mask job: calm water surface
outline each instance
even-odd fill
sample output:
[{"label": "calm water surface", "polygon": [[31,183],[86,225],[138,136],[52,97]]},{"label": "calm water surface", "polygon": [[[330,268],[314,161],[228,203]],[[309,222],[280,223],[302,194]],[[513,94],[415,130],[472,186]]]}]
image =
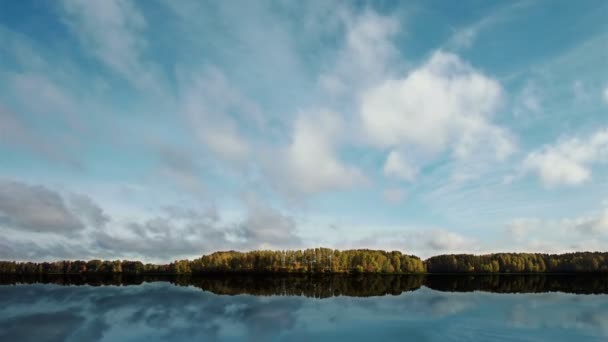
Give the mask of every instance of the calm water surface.
[{"label": "calm water surface", "polygon": [[[56,280],[46,284],[38,283],[25,284],[20,281],[9,281],[0,286],[0,341],[188,341],[195,340],[216,341],[264,340],[300,341],[608,341],[608,298],[605,278],[580,278],[556,279],[544,277],[512,278],[439,278],[435,279],[392,277],[333,279],[264,279],[231,277],[227,278],[142,282],[125,282],[121,280],[91,281]],[[556,287],[566,292],[541,292]],[[52,282],[77,283],[82,285],[59,285]]]}]

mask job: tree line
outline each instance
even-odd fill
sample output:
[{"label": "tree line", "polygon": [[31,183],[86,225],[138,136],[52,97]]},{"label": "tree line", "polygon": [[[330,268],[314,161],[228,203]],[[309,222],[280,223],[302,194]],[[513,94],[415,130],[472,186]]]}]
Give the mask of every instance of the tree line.
[{"label": "tree line", "polygon": [[567,273],[590,272],[608,272],[608,253],[594,252],[582,252],[562,254],[522,253],[501,253],[481,255],[463,254],[441,255],[424,260],[416,256],[403,254],[398,251],[390,251],[359,249],[342,251],[326,248],[313,248],[315,249],[274,251],[264,250],[245,252],[230,251],[217,252],[192,260],[177,260],[168,264],[145,264],[139,261],[117,260],[62,261],[37,263],[31,262],[0,261],[0,273],[9,274],[122,274],[131,275],[156,274],[249,273],[373,274],[469,273]]},{"label": "tree line", "polygon": [[608,272],[608,253],[592,252],[575,252],[577,253],[555,254],[527,253],[499,253],[483,255],[460,254],[452,255],[441,255],[432,257],[426,260],[425,264],[429,273],[569,273],[592,272]]}]

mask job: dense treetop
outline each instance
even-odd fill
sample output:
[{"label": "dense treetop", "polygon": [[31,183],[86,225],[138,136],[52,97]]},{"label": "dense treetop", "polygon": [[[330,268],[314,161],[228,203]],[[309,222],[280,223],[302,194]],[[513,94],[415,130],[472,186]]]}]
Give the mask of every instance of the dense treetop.
[{"label": "dense treetop", "polygon": [[608,253],[592,252],[576,252],[578,253],[556,254],[524,253],[500,253],[483,255],[460,254],[435,256],[426,260],[425,264],[429,273],[545,273],[600,272],[608,272]]},{"label": "dense treetop", "polygon": [[563,273],[586,272],[608,272],[608,253],[592,252],[583,252],[563,254],[519,253],[502,253],[482,255],[463,254],[434,256],[424,261],[416,256],[403,254],[397,251],[390,252],[378,250],[361,249],[340,251],[326,248],[282,251],[261,250],[248,252],[227,251],[209,254],[193,260],[178,260],[168,264],[145,264],[139,261],[116,260],[112,261],[93,260],[85,261],[65,261],[34,263],[28,262],[0,261],[0,273],[17,274],[73,274],[96,273],[147,274],[188,274],[221,273],[350,273],[356,274],[369,273],[394,274],[447,273]]}]

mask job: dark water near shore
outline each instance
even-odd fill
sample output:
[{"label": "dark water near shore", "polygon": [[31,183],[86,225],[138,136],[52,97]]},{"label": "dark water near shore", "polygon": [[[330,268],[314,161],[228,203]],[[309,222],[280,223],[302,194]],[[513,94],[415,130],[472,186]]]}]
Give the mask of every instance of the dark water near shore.
[{"label": "dark water near shore", "polygon": [[470,276],[389,276],[334,277],[233,276],[124,278],[120,277],[0,277],[0,341],[180,341],[203,340],[207,341],[272,340],[297,341],[370,341],[608,341],[608,277],[584,275]]}]

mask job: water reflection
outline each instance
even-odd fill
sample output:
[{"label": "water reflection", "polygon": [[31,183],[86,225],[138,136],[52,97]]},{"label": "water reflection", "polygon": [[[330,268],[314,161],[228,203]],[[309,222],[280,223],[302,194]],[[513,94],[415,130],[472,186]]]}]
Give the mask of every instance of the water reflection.
[{"label": "water reflection", "polygon": [[254,275],[210,275],[202,277],[180,276],[175,277],[165,276],[126,277],[120,275],[108,276],[68,276],[62,275],[18,276],[0,277],[0,285],[30,284],[85,285],[97,286],[108,285],[122,286],[139,285],[149,282],[167,282],[180,286],[191,286],[220,295],[232,295],[245,294],[267,296],[300,296],[320,298],[339,296],[364,297],[372,296],[399,295],[405,292],[416,290],[424,286],[438,291],[457,292],[480,291],[502,293],[529,293],[558,292],[582,294],[608,294],[608,275],[597,274],[563,275],[433,275],[426,276],[420,275],[401,276],[397,275],[325,276],[287,275],[282,276]]},{"label": "water reflection", "polygon": [[[599,341],[608,338],[608,295],[580,295],[557,292],[519,294],[502,292],[538,292],[544,289],[586,293],[602,291],[606,278],[586,277],[566,278],[542,276],[508,277],[321,277],[247,277],[178,278],[168,279],[75,278],[57,277],[38,279],[3,279],[3,283],[16,285],[0,286],[0,341],[113,341],[268,340],[304,341],[319,340],[337,340],[490,341],[494,340],[527,341]],[[91,286],[86,284],[103,285],[110,284],[122,286]],[[501,292],[459,292],[481,290]],[[48,283],[23,284],[28,282],[43,281]]]}]

